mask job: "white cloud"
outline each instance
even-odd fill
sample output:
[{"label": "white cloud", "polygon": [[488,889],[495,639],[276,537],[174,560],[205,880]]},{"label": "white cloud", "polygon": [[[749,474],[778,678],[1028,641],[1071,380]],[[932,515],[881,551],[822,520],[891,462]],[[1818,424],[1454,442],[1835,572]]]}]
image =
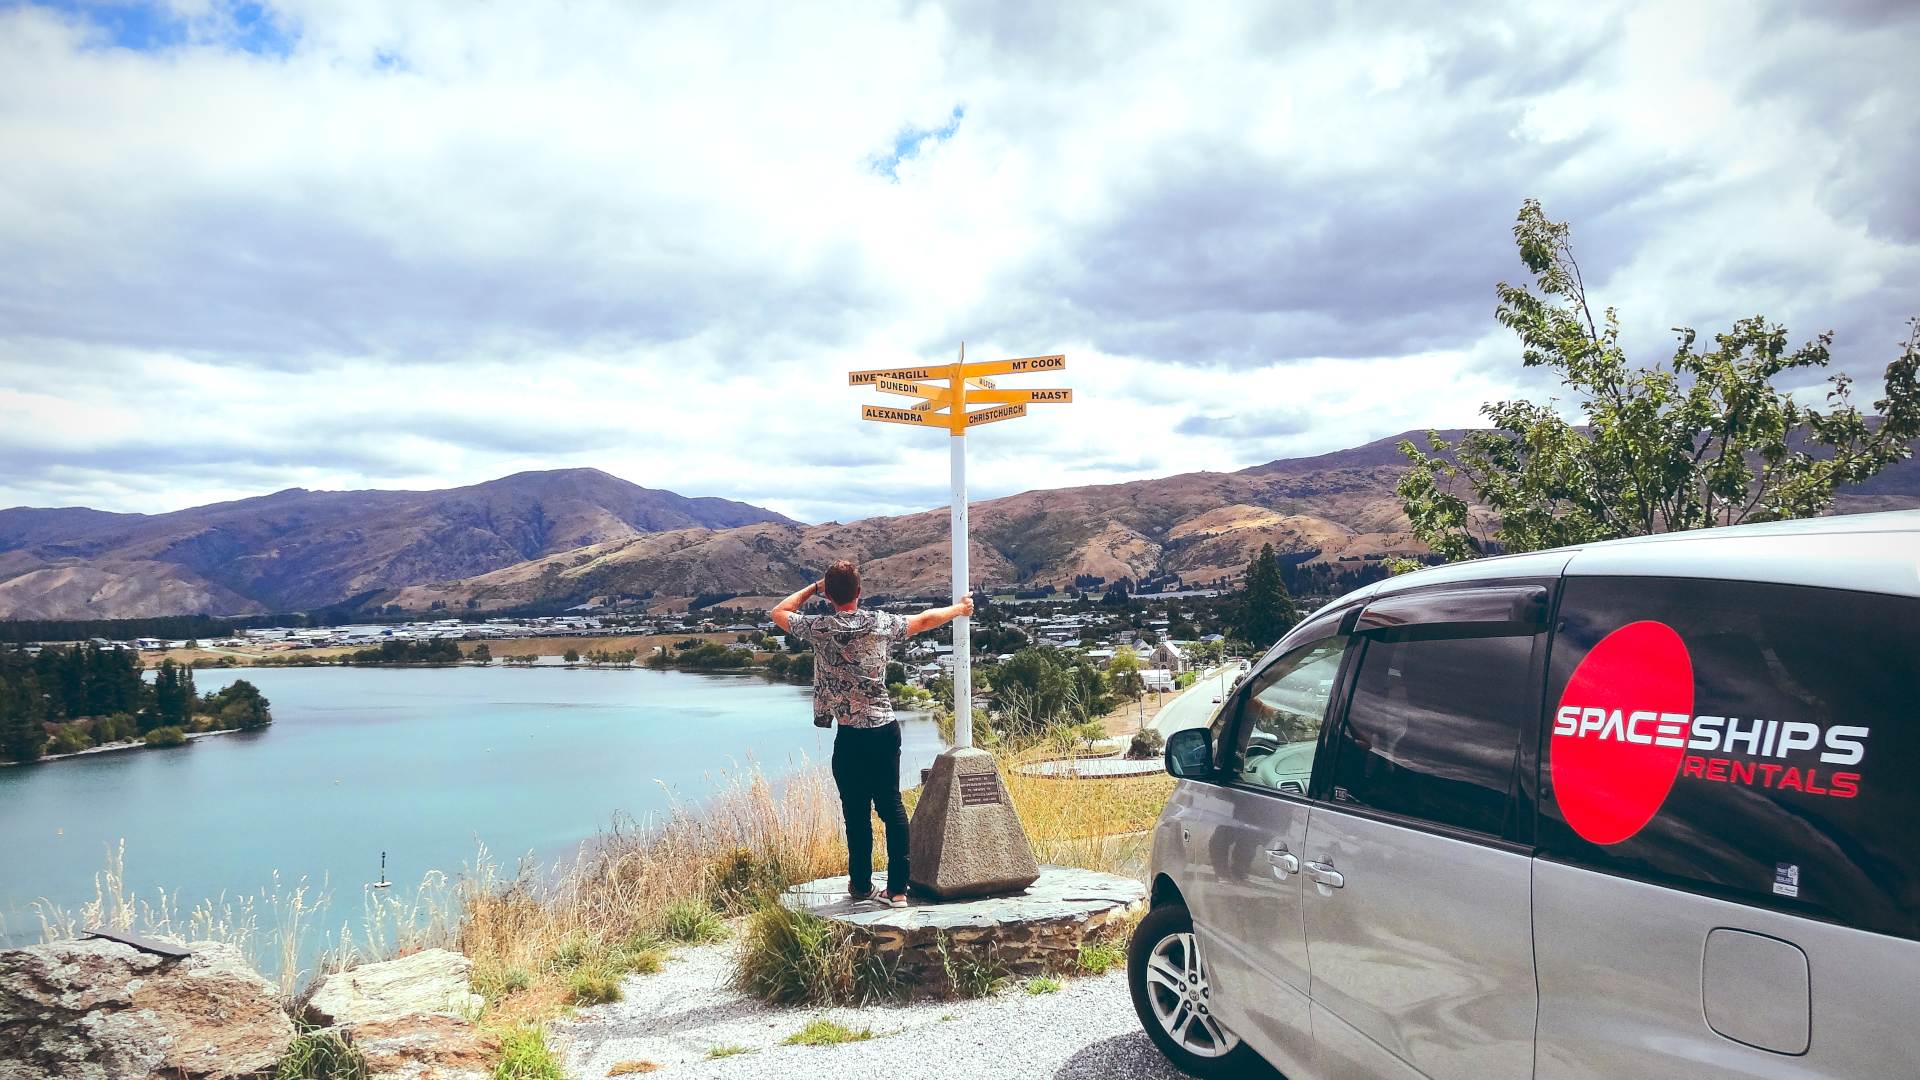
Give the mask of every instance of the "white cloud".
[{"label": "white cloud", "polygon": [[[205,0],[175,45],[129,50],[88,17],[21,5],[0,16],[0,393],[0,502],[152,511],[287,487],[448,486],[522,469],[593,465],[651,486],[743,499],[806,518],[850,518],[938,505],[944,497],[946,449],[939,436],[859,423],[844,369],[943,360],[964,337],[973,356],[1067,351],[1077,402],[977,433],[972,486],[978,495],[1250,464],[1340,448],[1413,427],[1467,425],[1481,401],[1544,390],[1491,319],[1493,281],[1520,276],[1506,230],[1526,195],[1571,221],[1596,294],[1621,307],[1635,348],[1665,351],[1671,327],[1767,312],[1803,335],[1839,329],[1838,359],[1870,389],[1913,305],[1920,227],[1902,189],[1920,139],[1898,8],[1870,18],[1828,8],[1588,4],[1575,16],[1447,9],[1400,21],[1259,6],[851,5],[488,5],[301,0],[270,4],[266,31]],[[943,130],[893,165],[879,168],[910,134]]]}]

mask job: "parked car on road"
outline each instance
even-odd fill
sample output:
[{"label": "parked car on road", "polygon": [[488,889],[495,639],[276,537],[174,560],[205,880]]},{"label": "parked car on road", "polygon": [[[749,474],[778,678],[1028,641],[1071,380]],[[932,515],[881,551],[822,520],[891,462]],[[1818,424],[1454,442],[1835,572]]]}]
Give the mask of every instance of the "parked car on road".
[{"label": "parked car on road", "polygon": [[1178,783],[1152,839],[1151,908],[1132,940],[1128,965],[1136,1010],[1150,1037],[1177,1066],[1203,1077],[1235,1074],[1266,1061],[1290,1078],[1597,1079],[1663,1077],[1920,1077],[1920,511],[1661,535],[1438,567],[1374,584],[1319,611],[1273,646],[1205,728],[1174,733],[1165,752]]}]

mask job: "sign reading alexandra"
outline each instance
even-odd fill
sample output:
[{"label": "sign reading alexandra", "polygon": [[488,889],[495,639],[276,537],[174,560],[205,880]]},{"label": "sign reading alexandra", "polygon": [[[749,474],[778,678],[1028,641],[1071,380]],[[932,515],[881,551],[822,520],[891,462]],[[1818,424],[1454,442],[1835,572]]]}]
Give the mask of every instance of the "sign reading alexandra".
[{"label": "sign reading alexandra", "polygon": [[862,407],[862,420],[886,422],[920,426],[935,426],[933,416],[928,412],[868,405]]}]

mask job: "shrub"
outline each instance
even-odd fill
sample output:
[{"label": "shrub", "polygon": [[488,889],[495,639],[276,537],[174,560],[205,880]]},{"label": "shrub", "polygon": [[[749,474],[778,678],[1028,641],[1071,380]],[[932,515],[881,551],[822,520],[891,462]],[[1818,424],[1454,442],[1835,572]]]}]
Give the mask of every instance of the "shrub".
[{"label": "shrub", "polygon": [[369,1080],[371,1070],[364,1056],[336,1031],[310,1031],[299,1035],[292,1042],[272,1072],[272,1080]]},{"label": "shrub", "polygon": [[1079,949],[1076,964],[1081,972],[1090,975],[1102,975],[1113,969],[1124,965],[1126,958],[1125,948],[1122,944],[1114,942],[1082,943]]},{"label": "shrub", "polygon": [[948,940],[944,934],[936,938],[936,944],[952,992],[959,997],[985,997],[995,992],[1005,983],[1010,973],[990,940],[982,948],[961,950],[950,948]]},{"label": "shrub", "polygon": [[772,903],[751,916],[737,957],[733,986],[763,1001],[776,1004],[861,1004],[898,996],[899,985],[890,966],[854,929]]},{"label": "shrub", "polygon": [[498,1002],[511,994],[526,990],[533,984],[533,975],[524,968],[491,962],[475,965],[472,977],[472,987],[490,1003]]},{"label": "shrub", "polygon": [[75,753],[91,748],[95,743],[89,732],[80,725],[70,723],[58,725],[44,752],[55,754]]},{"label": "shrub", "polygon": [[145,737],[145,745],[149,747],[175,747],[183,745],[187,742],[185,732],[179,727],[161,727],[147,733]]},{"label": "shrub", "polygon": [[492,1074],[492,1080],[566,1080],[559,1062],[545,1041],[543,1029],[537,1027],[520,1027],[507,1032],[501,1037],[501,1054]]},{"label": "shrub", "polygon": [[708,875],[715,900],[721,910],[743,914],[777,902],[777,897],[791,883],[774,856],[763,857],[747,847],[735,847],[724,854],[709,868]]},{"label": "shrub", "polygon": [[1156,730],[1149,728],[1137,732],[1132,736],[1126,756],[1131,759],[1142,760],[1159,757],[1164,752],[1164,737]]},{"label": "shrub", "polygon": [[96,744],[102,744],[133,739],[138,735],[138,723],[130,713],[118,712],[94,721],[89,731]]},{"label": "shrub", "polygon": [[825,1018],[817,1018],[782,1041],[788,1045],[823,1046],[870,1040],[875,1036],[871,1028],[854,1029]]},{"label": "shrub", "polygon": [[705,898],[690,897],[675,901],[668,906],[662,918],[662,931],[668,940],[691,944],[704,944],[722,940],[728,936],[728,927]]},{"label": "shrub", "polygon": [[618,1001],[622,996],[620,981],[622,973],[613,965],[604,961],[583,964],[573,969],[567,981],[568,999],[574,1005],[595,1005]]}]

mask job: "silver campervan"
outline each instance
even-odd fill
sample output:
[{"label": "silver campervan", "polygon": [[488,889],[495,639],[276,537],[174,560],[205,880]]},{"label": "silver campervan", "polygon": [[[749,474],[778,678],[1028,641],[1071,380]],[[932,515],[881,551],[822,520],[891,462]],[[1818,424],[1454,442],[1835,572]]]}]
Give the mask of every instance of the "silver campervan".
[{"label": "silver campervan", "polygon": [[1167,744],[1168,769],[1180,780],[1153,837],[1151,907],[1129,953],[1133,998],[1145,1030],[1177,1066],[1203,1077],[1274,1067],[1289,1078],[1438,1078],[1468,1080],[1771,1077],[1918,1078],[1920,1065],[1920,511],[1664,535],[1438,567],[1372,585],[1315,612],[1260,660],[1206,728],[1179,732]]}]

